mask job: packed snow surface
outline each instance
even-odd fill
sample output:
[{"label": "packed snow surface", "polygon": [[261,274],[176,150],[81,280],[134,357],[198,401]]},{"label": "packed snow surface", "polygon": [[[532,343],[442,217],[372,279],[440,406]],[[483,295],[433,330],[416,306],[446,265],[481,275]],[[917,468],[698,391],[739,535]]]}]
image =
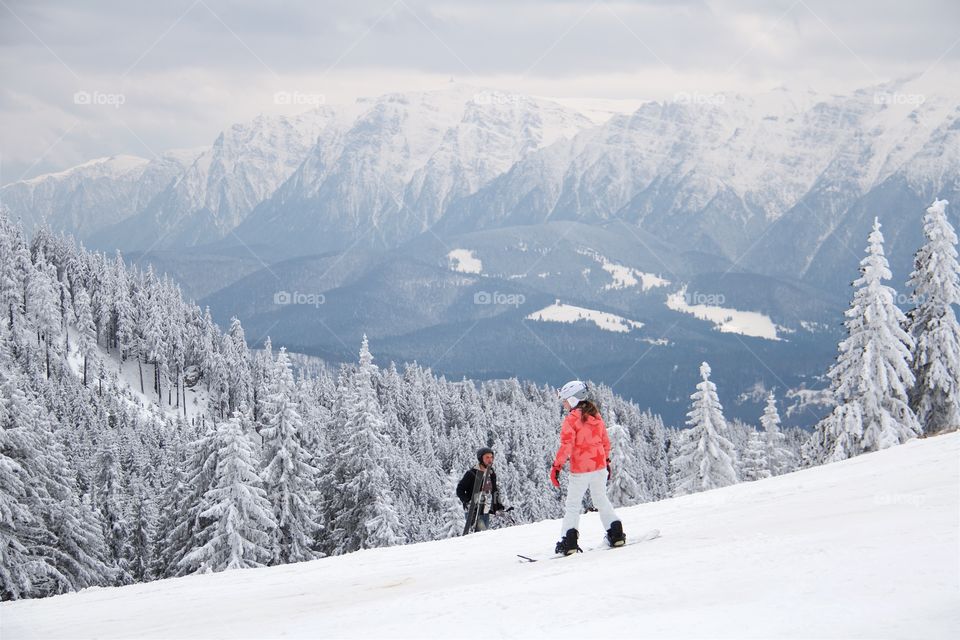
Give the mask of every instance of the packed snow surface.
[{"label": "packed snow surface", "polygon": [[712,322],[719,331],[727,333],[733,333],[772,340],[779,340],[777,331],[778,327],[771,318],[762,313],[750,311],[743,311],[710,304],[688,304],[686,286],[682,289],[668,296],[666,304],[669,309],[692,315],[699,319]]},{"label": "packed snow surface", "polygon": [[[960,625],[960,492],[960,433],[952,433],[776,478],[619,510],[628,536],[659,527],[662,538],[615,550],[602,550],[525,565],[514,555],[550,552],[560,532],[557,520],[410,546],[370,550],[301,564],[201,575],[118,588],[98,588],[52,598],[0,604],[0,635],[6,640],[22,638],[552,638],[955,638]],[[596,514],[581,518],[582,546],[595,545],[603,534]]]},{"label": "packed snow surface", "polygon": [[557,302],[527,316],[529,320],[554,322],[573,323],[584,320],[595,324],[598,328],[609,331],[625,333],[642,327],[643,323],[631,320],[614,314],[563,303]]},{"label": "packed snow surface", "polygon": [[474,255],[473,250],[461,249],[453,249],[447,255],[451,270],[467,273],[479,274],[482,273],[482,261]]}]

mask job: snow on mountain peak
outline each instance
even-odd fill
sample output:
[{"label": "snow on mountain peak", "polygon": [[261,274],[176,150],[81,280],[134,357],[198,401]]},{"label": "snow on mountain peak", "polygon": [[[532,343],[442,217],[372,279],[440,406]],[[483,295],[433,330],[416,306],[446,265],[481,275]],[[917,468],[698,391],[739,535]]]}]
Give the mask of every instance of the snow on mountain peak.
[{"label": "snow on mountain peak", "polygon": [[174,150],[152,160],[130,155],[118,155],[92,160],[63,171],[5,185],[0,191],[4,204],[22,220],[27,229],[43,224],[86,238],[103,229],[133,216],[144,207],[177,175],[183,172],[196,153],[189,150]]},{"label": "snow on mountain peak", "polygon": [[150,162],[148,159],[131,155],[120,154],[111,156],[94,159],[59,172],[44,174],[21,181],[23,184],[34,185],[51,180],[61,180],[73,177],[80,177],[92,179],[100,178],[119,179],[126,179],[133,173],[143,169]]},{"label": "snow on mountain peak", "polygon": [[241,237],[264,239],[289,230],[295,236],[300,250],[325,250],[355,234],[374,229],[367,241],[387,245],[425,230],[439,220],[453,200],[472,194],[511,168],[517,161],[541,148],[593,125],[587,118],[554,102],[452,82],[438,90],[395,93],[358,101],[355,120],[324,131],[302,165],[269,201],[264,202],[238,232]]},{"label": "snow on mountain peak", "polygon": [[[294,116],[263,116],[230,126],[171,183],[135,192],[137,200],[103,222],[111,224],[135,211],[137,220],[114,228],[99,244],[136,248],[163,238],[162,246],[189,246],[237,233],[240,238],[271,243],[299,253],[342,248],[367,231],[371,244],[390,247],[422,231],[461,232],[507,224],[534,224],[556,216],[593,222],[618,218],[647,229],[667,242],[696,243],[702,250],[731,259],[743,255],[766,229],[818,191],[837,190],[842,210],[893,175],[903,174],[911,185],[949,188],[960,162],[955,126],[959,113],[951,82],[934,72],[836,96],[782,86],[760,94],[678,92],[669,102],[641,101],[637,109],[624,109],[629,102],[542,98],[454,82],[429,91],[394,92],[344,105],[324,105]],[[115,156],[23,183],[26,187],[85,173],[114,181],[132,179],[148,162],[131,156]],[[13,207],[56,208],[68,201],[65,195],[16,200]],[[187,162],[185,154],[170,162]]]}]

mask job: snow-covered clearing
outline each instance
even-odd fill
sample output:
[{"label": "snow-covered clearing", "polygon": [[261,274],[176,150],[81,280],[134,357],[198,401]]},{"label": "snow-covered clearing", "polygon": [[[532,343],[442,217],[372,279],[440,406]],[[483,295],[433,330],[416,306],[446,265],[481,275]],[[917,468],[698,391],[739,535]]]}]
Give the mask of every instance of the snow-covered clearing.
[{"label": "snow-covered clearing", "polygon": [[[52,598],[0,604],[0,635],[4,638],[337,638],[633,638],[637,637],[726,638],[954,638],[960,625],[960,433],[952,433],[786,476],[619,510],[628,535],[657,527],[662,538],[616,550],[604,550],[533,564],[521,564],[514,554],[550,551],[560,532],[557,520],[424,544],[371,550],[295,565],[194,576],[120,588],[99,588]],[[581,519],[582,547],[598,542],[603,531],[595,513]]]},{"label": "snow-covered clearing", "polygon": [[610,261],[604,256],[593,250],[587,249],[580,249],[578,253],[589,256],[600,264],[602,268],[612,276],[612,282],[604,286],[604,290],[619,290],[640,285],[641,291],[646,291],[650,289],[670,285],[669,281],[657,275],[640,271],[636,269]]},{"label": "snow-covered clearing", "polygon": [[625,333],[642,327],[643,323],[631,320],[614,314],[558,302],[530,314],[526,318],[530,320],[553,322],[574,323],[580,321],[586,321],[593,322],[598,328],[609,331]]},{"label": "snow-covered clearing", "polygon": [[686,298],[686,286],[680,290],[668,296],[666,306],[672,310],[689,314],[699,319],[712,322],[720,332],[733,333],[772,340],[780,340],[777,333],[778,327],[771,318],[762,313],[750,311],[743,311],[719,306],[704,304],[689,304]]},{"label": "snow-covered clearing", "polygon": [[451,269],[455,271],[478,274],[482,273],[482,261],[474,255],[473,250],[461,249],[453,249],[447,255],[448,260]]}]

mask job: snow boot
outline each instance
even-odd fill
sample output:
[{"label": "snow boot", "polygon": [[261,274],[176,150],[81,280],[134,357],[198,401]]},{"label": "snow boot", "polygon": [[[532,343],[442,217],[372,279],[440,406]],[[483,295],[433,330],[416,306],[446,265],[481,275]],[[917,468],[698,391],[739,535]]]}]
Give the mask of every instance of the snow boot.
[{"label": "snow boot", "polygon": [[555,553],[567,556],[583,551],[577,544],[578,538],[578,533],[577,529],[569,529],[561,540],[556,544]]},{"label": "snow boot", "polygon": [[618,520],[612,523],[606,534],[607,540],[611,547],[617,547],[625,545],[626,541],[625,535],[622,529],[622,522]]}]

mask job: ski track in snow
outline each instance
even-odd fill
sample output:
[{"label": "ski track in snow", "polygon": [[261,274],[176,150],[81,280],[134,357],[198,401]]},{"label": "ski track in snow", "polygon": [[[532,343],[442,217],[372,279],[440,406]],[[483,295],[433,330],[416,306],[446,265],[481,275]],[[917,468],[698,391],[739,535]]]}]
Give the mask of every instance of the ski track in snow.
[{"label": "ski track in snow", "polygon": [[[960,625],[960,507],[960,432],[910,443],[843,462],[719,490],[619,510],[628,536],[657,526],[663,537],[649,543],[535,564],[517,562],[516,553],[537,554],[550,550],[559,535],[559,521],[549,521],[423,544],[371,550],[301,564],[192,576],[118,588],[95,588],[51,598],[0,604],[0,636],[6,640],[25,638],[276,638],[455,638],[471,636],[526,638],[715,638],[774,637],[953,638]],[[595,513],[581,517],[582,543],[600,542],[603,532]]]}]

